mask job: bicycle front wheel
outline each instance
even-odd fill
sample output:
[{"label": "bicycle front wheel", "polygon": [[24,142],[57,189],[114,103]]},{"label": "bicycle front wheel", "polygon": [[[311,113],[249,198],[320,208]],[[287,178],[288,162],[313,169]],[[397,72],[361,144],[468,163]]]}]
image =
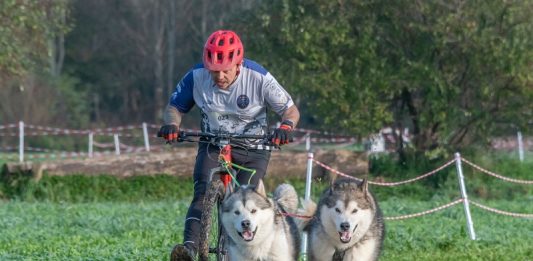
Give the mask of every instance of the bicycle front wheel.
[{"label": "bicycle front wheel", "polygon": [[[225,246],[226,240],[226,236],[223,230],[222,224],[220,219],[221,205],[225,192],[223,183],[219,180],[213,180],[210,184],[206,192],[202,211],[201,224],[201,228],[199,240],[198,251],[199,259],[202,261],[212,260],[223,261],[229,260]],[[216,254],[216,259],[209,259],[209,253]]]}]

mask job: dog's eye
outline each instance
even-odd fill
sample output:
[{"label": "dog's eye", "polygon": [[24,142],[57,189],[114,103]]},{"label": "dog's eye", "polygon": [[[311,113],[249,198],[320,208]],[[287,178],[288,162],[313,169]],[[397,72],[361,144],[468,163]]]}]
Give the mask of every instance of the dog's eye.
[{"label": "dog's eye", "polygon": [[352,214],[356,214],[354,213],[358,212],[358,209],[354,209],[352,212]]},{"label": "dog's eye", "polygon": [[235,211],[234,214],[236,215],[240,215],[240,212],[239,211]]},{"label": "dog's eye", "polygon": [[335,208],[335,210],[337,213],[341,213],[341,210],[339,208]]},{"label": "dog's eye", "polygon": [[257,210],[256,209],[252,209],[251,212],[253,214],[257,212]]}]

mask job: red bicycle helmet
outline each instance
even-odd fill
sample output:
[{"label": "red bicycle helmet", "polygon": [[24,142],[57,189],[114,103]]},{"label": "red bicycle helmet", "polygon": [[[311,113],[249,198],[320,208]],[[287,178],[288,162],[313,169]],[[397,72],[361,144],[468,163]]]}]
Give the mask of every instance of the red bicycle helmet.
[{"label": "red bicycle helmet", "polygon": [[235,65],[241,63],[243,59],[244,50],[243,45],[239,37],[235,32],[228,30],[218,30],[210,35],[205,43],[203,55],[203,61],[204,65],[208,70],[215,71],[222,71],[230,69]]}]

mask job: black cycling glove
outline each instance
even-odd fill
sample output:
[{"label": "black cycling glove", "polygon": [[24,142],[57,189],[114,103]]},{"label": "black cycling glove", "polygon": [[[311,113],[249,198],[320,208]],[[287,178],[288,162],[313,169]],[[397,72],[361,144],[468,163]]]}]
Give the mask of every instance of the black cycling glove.
[{"label": "black cycling glove", "polygon": [[292,141],[292,134],[293,124],[290,120],[286,120],[281,123],[280,127],[275,129],[273,134],[272,141],[276,146],[287,144],[291,141]]},{"label": "black cycling glove", "polygon": [[167,142],[168,143],[177,142],[179,137],[179,127],[173,124],[169,124],[171,125],[163,125],[160,129],[157,135],[159,137],[163,137]]}]

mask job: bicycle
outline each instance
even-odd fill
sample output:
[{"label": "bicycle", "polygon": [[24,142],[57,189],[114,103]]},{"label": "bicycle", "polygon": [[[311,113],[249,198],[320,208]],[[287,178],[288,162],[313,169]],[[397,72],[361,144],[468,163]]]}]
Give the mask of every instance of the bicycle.
[{"label": "bicycle", "polygon": [[[200,260],[209,260],[209,254],[215,254],[217,261],[225,261],[229,260],[226,249],[226,244],[227,236],[224,231],[220,218],[222,202],[224,198],[233,192],[236,186],[241,185],[237,182],[235,168],[251,172],[253,177],[255,170],[242,167],[232,163],[231,158],[232,141],[237,140],[250,139],[259,140],[261,144],[269,146],[275,146],[270,140],[271,135],[254,135],[223,133],[190,132],[180,131],[179,137],[179,141],[200,142],[207,142],[219,147],[220,151],[218,156],[219,166],[210,170],[209,177],[210,181],[207,188],[204,199],[201,220],[201,229],[198,246],[198,256]],[[212,228],[213,222],[216,222],[216,226]]]}]

